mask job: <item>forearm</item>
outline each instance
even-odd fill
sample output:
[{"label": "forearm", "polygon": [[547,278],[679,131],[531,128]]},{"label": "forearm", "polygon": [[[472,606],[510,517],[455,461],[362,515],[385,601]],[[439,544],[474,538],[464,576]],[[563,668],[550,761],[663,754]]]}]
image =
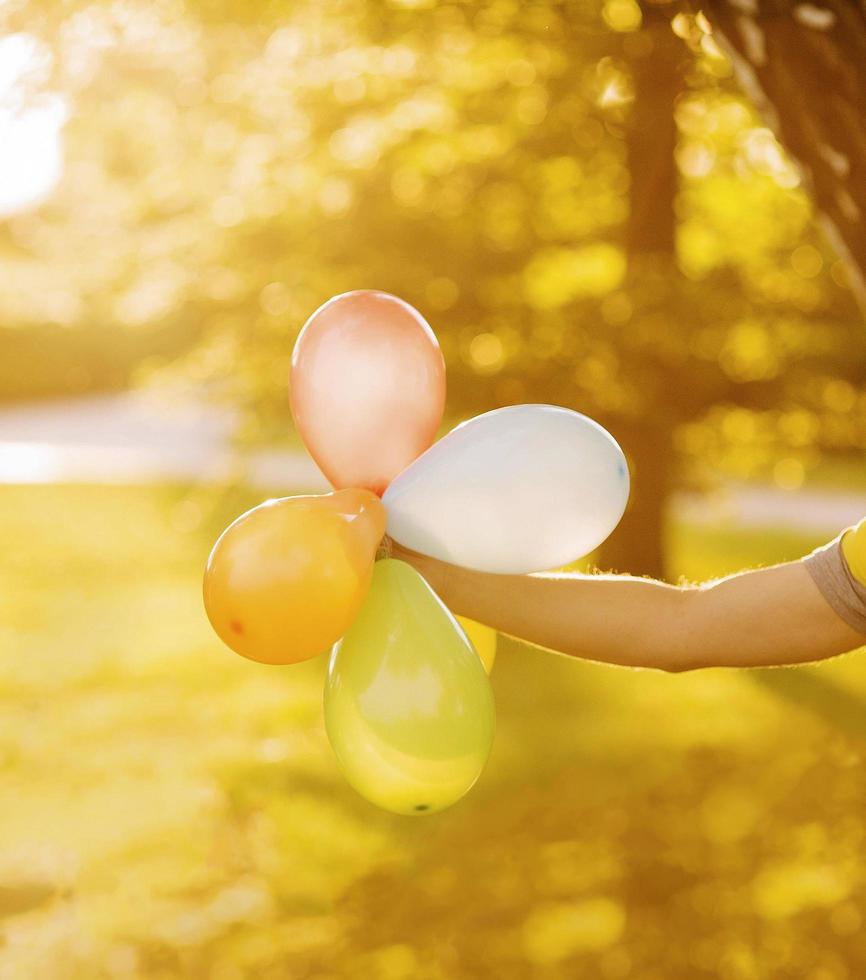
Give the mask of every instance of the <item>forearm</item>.
[{"label": "forearm", "polygon": [[707,666],[763,666],[819,660],[862,645],[864,638],[839,618],[827,605],[805,568],[799,562],[752,571],[700,587],[676,587],[651,580],[615,575],[490,575],[413,555],[408,556],[452,610],[531,643],[574,656],[609,663],[677,671]]},{"label": "forearm", "polygon": [[630,666],[651,666],[670,667],[671,649],[664,651],[664,663],[654,651],[651,639],[663,634],[671,635],[677,627],[678,613],[685,597],[682,590],[657,582],[623,576],[579,575],[492,575],[437,563],[438,568],[427,567],[427,577],[452,610],[517,638],[567,655]]}]

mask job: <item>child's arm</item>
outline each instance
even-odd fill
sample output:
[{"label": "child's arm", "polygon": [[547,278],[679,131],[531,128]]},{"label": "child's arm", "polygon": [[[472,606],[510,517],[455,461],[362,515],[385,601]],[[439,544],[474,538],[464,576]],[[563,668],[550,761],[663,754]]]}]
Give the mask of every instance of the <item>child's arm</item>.
[{"label": "child's arm", "polygon": [[[610,663],[678,671],[711,666],[763,666],[807,662],[827,658],[866,644],[866,602],[849,616],[828,593],[826,568],[830,563],[845,564],[837,539],[820,557],[745,572],[697,587],[676,587],[652,580],[620,575],[549,574],[520,576],[476,572],[413,553],[394,543],[393,555],[414,565],[453,611],[531,643],[574,656]],[[866,521],[857,530],[866,542]]]}]

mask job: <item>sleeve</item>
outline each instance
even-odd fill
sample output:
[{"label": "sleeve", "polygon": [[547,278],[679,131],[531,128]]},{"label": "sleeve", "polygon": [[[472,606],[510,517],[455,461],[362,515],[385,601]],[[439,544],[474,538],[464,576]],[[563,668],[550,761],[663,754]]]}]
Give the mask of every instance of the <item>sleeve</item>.
[{"label": "sleeve", "polygon": [[821,593],[836,613],[851,627],[866,636],[866,518],[854,528],[848,529],[832,541],[807,555],[803,561]]}]

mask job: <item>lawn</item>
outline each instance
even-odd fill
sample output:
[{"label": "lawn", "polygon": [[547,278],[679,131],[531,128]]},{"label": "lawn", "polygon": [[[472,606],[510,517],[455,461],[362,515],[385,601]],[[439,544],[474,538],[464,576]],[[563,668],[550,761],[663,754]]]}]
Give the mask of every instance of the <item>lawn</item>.
[{"label": "lawn", "polygon": [[[5,487],[0,496],[0,979],[93,980],[104,977],[437,980],[503,978],[810,978],[820,980],[866,976],[866,937],[861,918],[866,898],[866,784],[861,771],[866,734],[866,662],[855,655],[818,668],[747,672],[707,671],[675,676],[590,665],[502,640],[493,676],[499,725],[491,763],[472,793],[450,812],[412,820],[375,811],[342,782],[328,746],[320,713],[324,659],[288,668],[267,668],[235,658],[210,632],[200,604],[200,571],[215,532],[252,499],[242,492],[183,488]],[[799,555],[819,542],[803,535],[673,527],[670,545],[678,573],[696,579]]]}]

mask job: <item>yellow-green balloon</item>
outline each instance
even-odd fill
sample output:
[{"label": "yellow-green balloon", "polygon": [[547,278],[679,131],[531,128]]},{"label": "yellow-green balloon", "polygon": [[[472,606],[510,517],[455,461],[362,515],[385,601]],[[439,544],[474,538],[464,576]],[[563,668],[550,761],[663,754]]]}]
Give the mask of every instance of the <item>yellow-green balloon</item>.
[{"label": "yellow-green balloon", "polygon": [[376,563],[370,588],[360,614],[331,654],[324,701],[326,730],[344,775],[352,786],[371,803],[400,814],[431,813],[458,801],[477,780],[489,756],[495,729],[494,698],[482,661],[449,611],[419,573],[403,561],[388,559]]},{"label": "yellow-green balloon", "polygon": [[464,631],[480,658],[487,674],[491,673],[496,656],[497,640],[497,631],[481,623],[462,616],[455,616],[458,622]]}]

